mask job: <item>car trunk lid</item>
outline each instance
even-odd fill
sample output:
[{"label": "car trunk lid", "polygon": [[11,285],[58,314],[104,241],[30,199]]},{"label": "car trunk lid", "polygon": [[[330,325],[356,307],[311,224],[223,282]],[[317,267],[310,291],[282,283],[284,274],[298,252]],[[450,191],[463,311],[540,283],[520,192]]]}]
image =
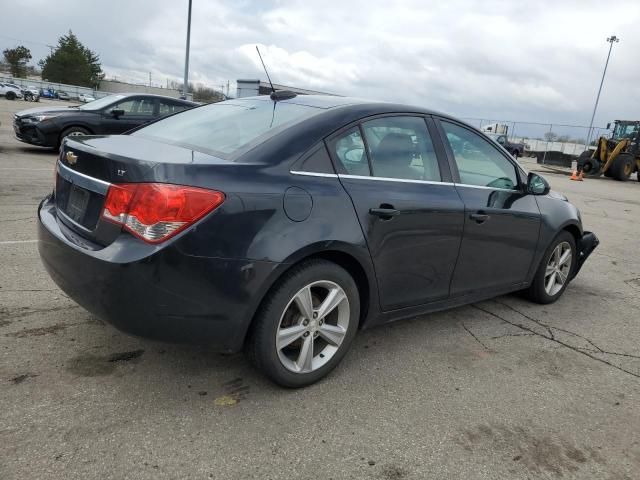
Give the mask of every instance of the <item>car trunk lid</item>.
[{"label": "car trunk lid", "polygon": [[228,161],[180,147],[126,135],[118,136],[90,136],[67,138],[61,147],[56,176],[55,199],[58,217],[71,229],[99,245],[105,246],[113,242],[122,228],[101,218],[102,211],[110,184],[152,182],[176,183],[172,174],[177,166],[188,167],[217,164],[230,164]]}]

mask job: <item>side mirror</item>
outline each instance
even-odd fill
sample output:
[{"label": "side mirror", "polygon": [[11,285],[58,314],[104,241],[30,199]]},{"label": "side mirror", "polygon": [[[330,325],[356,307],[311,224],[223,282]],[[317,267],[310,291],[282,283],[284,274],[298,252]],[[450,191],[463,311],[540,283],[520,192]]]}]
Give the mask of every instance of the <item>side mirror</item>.
[{"label": "side mirror", "polygon": [[550,190],[550,186],[546,180],[542,177],[530,171],[527,178],[527,189],[528,193],[535,195],[544,195],[548,194]]},{"label": "side mirror", "polygon": [[114,109],[110,112],[113,117],[117,118],[124,115],[125,114],[124,110],[120,109]]}]

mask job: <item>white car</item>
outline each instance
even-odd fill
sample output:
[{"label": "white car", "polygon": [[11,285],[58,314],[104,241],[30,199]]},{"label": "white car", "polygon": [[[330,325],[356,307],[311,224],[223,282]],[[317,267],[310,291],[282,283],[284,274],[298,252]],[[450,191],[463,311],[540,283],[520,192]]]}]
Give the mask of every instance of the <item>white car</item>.
[{"label": "white car", "polygon": [[95,100],[96,99],[92,96],[88,94],[79,94],[78,99],[80,101],[84,103],[87,103]]},{"label": "white car", "polygon": [[39,89],[37,87],[33,86],[29,86],[27,87],[22,89],[25,101],[39,101],[40,93]]},{"label": "white car", "polygon": [[10,84],[0,83],[0,96],[4,96],[8,100],[14,100],[17,98],[22,98],[23,94],[21,90],[18,86]]}]

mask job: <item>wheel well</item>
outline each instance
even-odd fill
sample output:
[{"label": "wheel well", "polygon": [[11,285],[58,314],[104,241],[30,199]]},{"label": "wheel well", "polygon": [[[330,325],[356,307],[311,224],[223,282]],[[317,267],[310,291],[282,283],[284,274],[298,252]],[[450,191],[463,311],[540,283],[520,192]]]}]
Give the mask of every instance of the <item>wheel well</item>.
[{"label": "wheel well", "polygon": [[370,292],[368,278],[362,266],[355,258],[348,254],[340,251],[323,251],[305,258],[304,261],[313,258],[321,258],[337,264],[346,270],[352,277],[357,285],[360,298],[360,320],[359,325],[362,326],[363,320],[367,317],[370,298]]},{"label": "wheel well", "polygon": [[578,227],[574,225],[568,225],[562,229],[572,234],[575,240],[577,246],[579,239],[580,241],[580,231]]},{"label": "wheel well", "polygon": [[352,256],[344,252],[332,250],[319,252],[304,257],[292,264],[277,277],[260,301],[255,311],[247,329],[244,340],[246,342],[251,333],[256,315],[262,306],[267,296],[278,283],[283,276],[293,268],[303,262],[313,259],[322,259],[333,262],[346,270],[353,278],[357,286],[360,298],[360,318],[359,326],[363,326],[363,320],[367,317],[370,298],[370,290],[367,276],[361,264]]}]

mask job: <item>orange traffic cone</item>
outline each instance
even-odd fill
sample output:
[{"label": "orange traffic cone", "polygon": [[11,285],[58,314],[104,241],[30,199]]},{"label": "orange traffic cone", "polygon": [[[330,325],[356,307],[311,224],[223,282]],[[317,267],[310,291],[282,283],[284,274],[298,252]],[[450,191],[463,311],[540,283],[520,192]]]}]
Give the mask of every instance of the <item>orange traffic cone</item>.
[{"label": "orange traffic cone", "polygon": [[578,174],[578,171],[574,169],[570,178],[570,180],[577,181],[583,181],[583,174],[581,170]]}]

